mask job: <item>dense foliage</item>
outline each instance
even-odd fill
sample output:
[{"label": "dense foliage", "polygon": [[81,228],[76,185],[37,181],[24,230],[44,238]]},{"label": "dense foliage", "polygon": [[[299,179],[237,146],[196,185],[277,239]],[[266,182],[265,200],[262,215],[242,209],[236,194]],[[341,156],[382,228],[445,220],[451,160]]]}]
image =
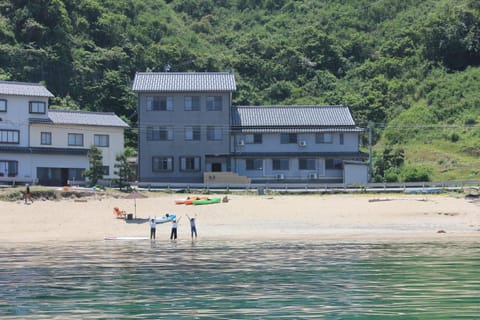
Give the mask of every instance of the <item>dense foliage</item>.
[{"label": "dense foliage", "polygon": [[350,0],[299,1],[294,0],[66,0],[0,0],[0,79],[37,82],[43,81],[55,95],[53,105],[65,108],[115,112],[133,125],[127,136],[127,144],[134,146],[136,139],[135,97],[131,91],[131,82],[136,71],[234,71],[237,81],[237,91],[234,96],[234,104],[348,104],[360,126],[373,125],[375,148],[379,154],[396,146],[405,150],[405,166],[419,164],[429,167],[433,179],[479,178],[480,134],[479,130],[480,112],[480,2],[476,0]]}]

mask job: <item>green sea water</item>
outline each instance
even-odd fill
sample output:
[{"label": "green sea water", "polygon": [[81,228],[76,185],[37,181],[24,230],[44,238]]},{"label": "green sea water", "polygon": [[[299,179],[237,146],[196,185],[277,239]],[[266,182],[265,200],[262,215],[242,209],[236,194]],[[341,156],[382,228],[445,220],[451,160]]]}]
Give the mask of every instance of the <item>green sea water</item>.
[{"label": "green sea water", "polygon": [[185,241],[105,241],[55,244],[51,243],[15,245],[0,244],[0,319],[480,319],[480,247],[478,242],[388,243],[297,241],[232,241],[220,242],[199,240],[195,242]]}]

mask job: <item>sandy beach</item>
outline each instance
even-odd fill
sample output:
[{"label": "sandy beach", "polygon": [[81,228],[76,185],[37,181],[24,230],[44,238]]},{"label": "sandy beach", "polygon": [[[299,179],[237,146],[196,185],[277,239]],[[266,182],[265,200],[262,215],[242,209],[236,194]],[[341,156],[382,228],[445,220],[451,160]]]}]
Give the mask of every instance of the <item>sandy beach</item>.
[{"label": "sandy beach", "polygon": [[[179,216],[178,240],[190,240],[190,226],[186,215],[197,217],[198,240],[240,239],[244,240],[313,239],[341,241],[374,240],[426,241],[440,239],[480,239],[480,202],[466,199],[461,195],[409,195],[399,194],[377,195],[368,194],[356,195],[228,195],[228,203],[195,206],[176,205],[175,200],[187,196],[176,194],[149,193],[148,198],[135,200],[97,195],[80,199],[48,200],[36,200],[32,205],[25,205],[23,201],[11,202],[0,202],[2,222],[0,226],[0,241],[17,243],[47,241],[91,241],[120,236],[149,237],[148,218],[161,216],[168,212]],[[157,241],[169,241],[171,223],[157,224]],[[135,212],[136,202],[136,219],[127,221],[115,218],[113,208],[118,207],[131,213]]]}]

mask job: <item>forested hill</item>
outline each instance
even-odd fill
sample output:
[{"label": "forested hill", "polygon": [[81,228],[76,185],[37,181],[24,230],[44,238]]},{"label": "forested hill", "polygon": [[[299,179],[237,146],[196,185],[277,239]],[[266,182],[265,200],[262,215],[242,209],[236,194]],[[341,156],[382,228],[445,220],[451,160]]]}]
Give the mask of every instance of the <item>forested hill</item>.
[{"label": "forested hill", "polygon": [[[348,104],[360,126],[373,126],[378,163],[382,165],[377,174],[380,179],[406,179],[398,169],[409,162],[424,163],[430,178],[478,178],[480,147],[480,0],[325,0],[321,1],[273,0],[0,0],[0,79],[35,82],[42,81],[56,97],[52,104],[59,107],[99,111],[112,111],[130,120],[134,130],[136,100],[131,90],[131,83],[136,71],[234,71],[237,82],[237,91],[234,96],[234,104]],[[134,141],[133,129],[129,134],[130,144]]]}]

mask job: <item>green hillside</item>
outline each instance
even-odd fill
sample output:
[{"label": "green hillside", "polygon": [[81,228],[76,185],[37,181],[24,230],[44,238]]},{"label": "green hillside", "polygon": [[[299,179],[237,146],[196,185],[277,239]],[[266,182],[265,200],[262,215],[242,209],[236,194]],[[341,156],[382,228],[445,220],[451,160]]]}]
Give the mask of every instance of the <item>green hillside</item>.
[{"label": "green hillside", "polygon": [[[131,91],[131,82],[136,71],[234,71],[238,90],[234,96],[234,104],[348,104],[359,126],[372,127],[375,156],[375,179],[379,181],[480,179],[480,3],[476,0],[349,0],[300,1],[292,0],[59,0],[0,0],[0,79],[20,81],[42,82],[55,94],[54,107],[114,112],[124,117],[133,126],[127,135],[127,143],[134,148],[136,139],[135,97]],[[365,133],[364,148],[368,151],[368,137]]]}]

